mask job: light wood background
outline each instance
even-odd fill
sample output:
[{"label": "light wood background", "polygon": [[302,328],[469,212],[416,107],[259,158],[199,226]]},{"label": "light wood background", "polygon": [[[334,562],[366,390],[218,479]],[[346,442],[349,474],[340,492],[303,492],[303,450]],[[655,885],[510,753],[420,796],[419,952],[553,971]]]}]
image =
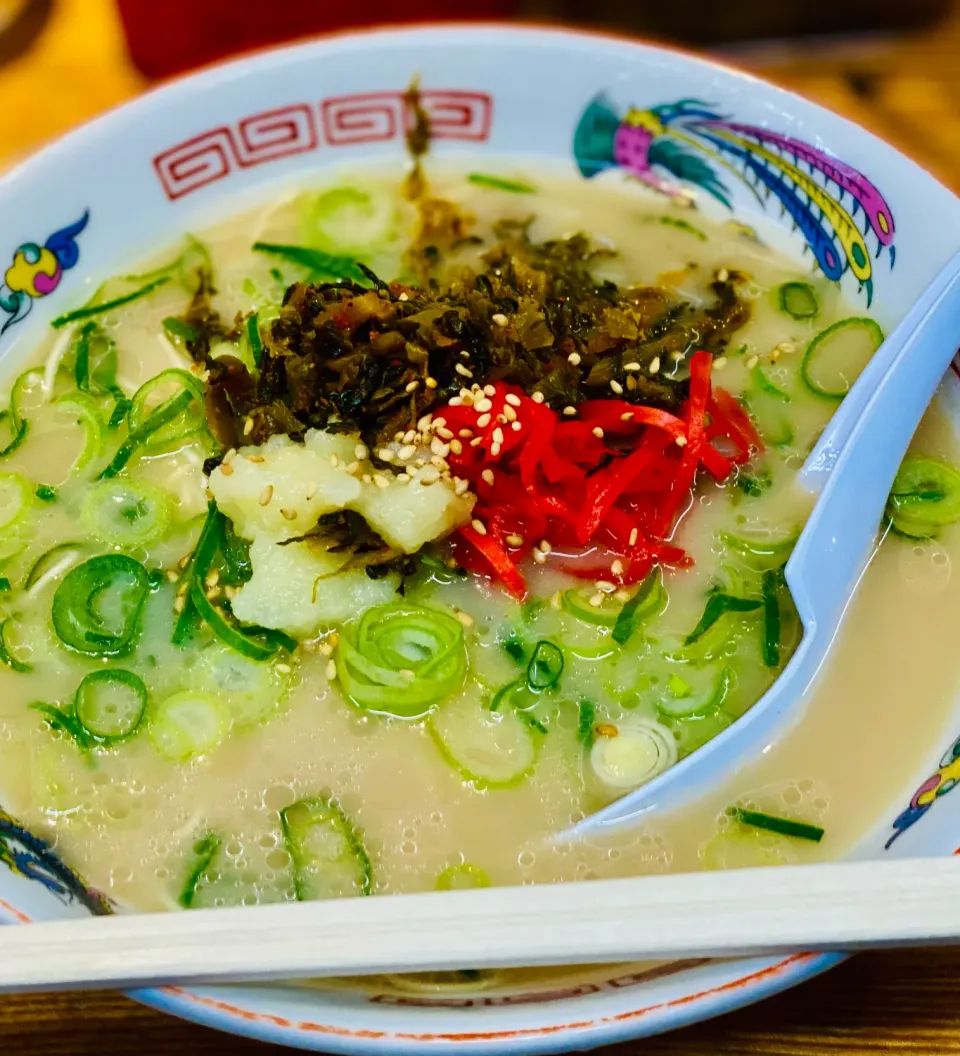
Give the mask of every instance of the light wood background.
[{"label": "light wood background", "polygon": [[[663,1037],[618,1047],[648,1056],[858,1056],[865,1053],[895,1052],[900,1056],[947,1056],[960,1053],[960,949],[864,955],[797,989],[718,1020]],[[727,51],[725,57],[851,117],[915,158],[955,191],[960,191],[960,6],[946,23],[908,37],[872,36],[811,46],[767,45]],[[0,69],[0,169],[68,128],[124,101],[144,88],[144,81],[126,62],[121,33],[111,0],[57,0],[54,16],[27,54]],[[282,1051],[223,1035],[152,1012],[115,993],[0,998],[0,1052],[26,1056],[157,1056],[161,1054],[252,1054]]]}]

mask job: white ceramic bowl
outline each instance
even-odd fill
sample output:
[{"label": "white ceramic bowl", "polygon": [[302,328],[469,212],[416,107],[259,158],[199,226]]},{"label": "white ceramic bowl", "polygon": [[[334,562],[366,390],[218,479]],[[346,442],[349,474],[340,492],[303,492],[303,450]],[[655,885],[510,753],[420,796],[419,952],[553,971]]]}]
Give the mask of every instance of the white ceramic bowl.
[{"label": "white ceramic bowl", "polygon": [[[340,36],[222,66],[164,87],[64,138],[0,181],[4,283],[0,290],[0,356],[13,362],[34,347],[52,317],[86,298],[88,289],[150,248],[236,209],[238,197],[265,196],[279,181],[364,159],[404,158],[402,93],[414,73],[420,73],[437,154],[548,159],[591,177],[599,167],[627,173],[668,193],[692,190],[709,208],[748,223],[794,254],[809,253],[860,304],[894,324],[960,243],[960,202],[917,166],[851,123],[770,85],[688,55],[602,36],[504,25],[377,32]],[[788,958],[674,966],[553,991],[434,998],[255,986],[192,990],[169,988],[134,995],[151,1005],[216,1027],[303,1048],[351,1053],[412,1052],[453,1048],[504,1054],[578,1049],[663,1031],[754,1001],[829,967],[838,958],[798,954]],[[86,912],[102,905],[41,844],[0,814],[0,920],[23,922]],[[960,777],[960,742],[929,747],[929,766],[912,801],[864,843],[865,854],[951,854],[960,820],[960,797],[940,801]],[[960,425],[960,384],[947,380],[948,407]]]}]

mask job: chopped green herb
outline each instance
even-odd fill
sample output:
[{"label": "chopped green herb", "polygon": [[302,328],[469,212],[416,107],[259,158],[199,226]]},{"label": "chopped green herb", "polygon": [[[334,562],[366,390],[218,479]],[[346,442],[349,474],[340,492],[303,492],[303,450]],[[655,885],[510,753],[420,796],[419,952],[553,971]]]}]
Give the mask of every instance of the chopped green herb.
[{"label": "chopped green herb", "polygon": [[595,721],[595,705],[589,699],[584,699],[578,702],[578,739],[589,748],[591,746],[595,735],[594,731]]},{"label": "chopped green herb", "polygon": [[740,823],[755,828],[763,829],[778,834],[819,843],[824,836],[825,830],[821,827],[735,806],[730,812]]},{"label": "chopped green herb", "polygon": [[247,336],[255,366],[259,367],[261,363],[263,352],[263,346],[259,330],[259,312],[254,312],[248,319],[246,325],[246,330]]},{"label": "chopped green herb", "polygon": [[58,495],[56,488],[51,486],[41,484],[37,486],[35,494],[38,499],[44,502],[51,503],[57,501]]},{"label": "chopped green herb", "polygon": [[280,256],[289,261],[309,270],[317,277],[336,280],[348,279],[357,282],[363,282],[367,278],[351,258],[335,256],[316,249],[297,245],[266,243],[257,241],[252,246],[254,251]]},{"label": "chopped green herb", "polygon": [[772,484],[771,476],[767,473],[763,472],[753,475],[741,471],[736,478],[736,486],[747,495],[753,497],[759,497],[767,491]]},{"label": "chopped green herb", "polygon": [[762,653],[764,664],[769,667],[778,667],[780,660],[781,623],[779,594],[783,579],[783,568],[764,571],[762,578],[762,594],[764,614]]},{"label": "chopped green herb", "polygon": [[708,237],[704,232],[687,221],[682,219],[669,216],[661,216],[659,219],[662,224],[673,227],[691,234],[701,241],[707,241]]},{"label": "chopped green herb", "polygon": [[655,612],[660,610],[665,599],[660,570],[656,567],[645,578],[636,594],[625,603],[617,618],[612,634],[613,639],[622,646],[626,643],[644,621]]},{"label": "chopped green herb", "polygon": [[527,682],[530,689],[536,691],[541,691],[549,688],[556,684],[562,673],[564,665],[563,653],[558,646],[547,640],[540,640],[535,647],[533,655],[527,667]]}]

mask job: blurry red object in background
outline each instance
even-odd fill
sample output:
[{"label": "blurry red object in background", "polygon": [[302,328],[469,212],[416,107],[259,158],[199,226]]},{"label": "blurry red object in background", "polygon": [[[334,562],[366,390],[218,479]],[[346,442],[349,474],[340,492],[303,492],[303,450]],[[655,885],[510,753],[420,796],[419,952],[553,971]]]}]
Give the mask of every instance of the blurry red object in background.
[{"label": "blurry red object in background", "polygon": [[513,0],[353,0],[236,0],[117,0],[133,63],[146,75],[155,79],[169,76],[240,52],[329,31],[377,24],[447,20],[488,19],[510,15],[516,6]]}]

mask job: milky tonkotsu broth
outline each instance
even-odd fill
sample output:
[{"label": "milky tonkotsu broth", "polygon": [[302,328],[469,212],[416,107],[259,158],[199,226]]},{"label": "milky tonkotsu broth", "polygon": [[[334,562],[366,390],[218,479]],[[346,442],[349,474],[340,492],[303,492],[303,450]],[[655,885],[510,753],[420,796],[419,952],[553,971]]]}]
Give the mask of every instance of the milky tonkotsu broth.
[{"label": "milky tonkotsu broth", "polygon": [[[789,481],[837,404],[804,392],[797,375],[801,354],[813,335],[835,321],[864,312],[843,300],[836,287],[745,236],[742,228],[711,224],[695,212],[614,187],[538,175],[536,195],[509,194],[468,183],[461,173],[439,170],[432,189],[476,214],[481,235],[502,217],[537,215],[531,234],[540,241],[583,231],[620,254],[600,264],[599,273],[619,284],[659,282],[701,299],[718,268],[748,272],[752,317],[731,342],[714,382],[737,394],[748,390],[758,356],[771,382],[789,393],[790,436],[765,456],[772,486],[759,495],[703,480],[675,538],[696,560],[693,569],[665,572],[669,604],[651,638],[631,641],[632,660],[610,660],[609,631],[583,622],[548,600],[578,584],[544,564],[528,566],[532,591],[548,603],[523,619],[516,603],[486,580],[413,577],[407,596],[465,612],[470,673],[461,694],[481,694],[518,676],[517,664],[503,648],[504,628],[520,626],[531,640],[552,639],[569,650],[560,690],[535,711],[546,727],[532,774],[512,787],[478,789],[445,760],[424,722],[384,718],[347,704],[329,673],[331,647],[299,647],[280,668],[265,666],[260,691],[283,699],[258,723],[243,727],[239,694],[225,694],[236,725],[213,751],[183,763],[162,758],[145,729],[113,747],[84,751],[28,705],[38,700],[68,705],[81,678],[105,662],[69,653],[49,628],[53,593],[70,566],[70,553],[31,589],[8,593],[7,648],[33,671],[0,670],[0,803],[32,831],[49,838],[66,861],[117,903],[147,910],[175,908],[199,835],[222,834],[221,901],[293,898],[278,812],[300,798],[334,796],[361,836],[372,863],[373,894],[430,889],[447,866],[470,862],[501,884],[835,857],[843,853],[904,795],[952,716],[955,676],[941,660],[960,614],[960,597],[950,583],[951,562],[960,552],[960,530],[949,526],[934,543],[890,538],[878,550],[817,694],[791,733],[730,782],[679,814],[654,818],[624,835],[565,848],[546,839],[617,795],[584,777],[576,701],[592,695],[598,723],[625,721],[649,707],[638,682],[645,665],[696,625],[721,561],[717,533],[773,523],[786,532],[803,521]],[[146,603],[142,638],[133,655],[109,662],[136,672],[148,688],[147,725],[155,702],[204,680],[230,651],[210,637],[184,651],[172,645],[176,569],[194,547],[208,505],[201,465],[214,449],[208,437],[166,454],[135,459],[125,473],[170,491],[178,506],[164,538],[130,554],[161,571]],[[37,558],[58,543],[90,539],[77,514],[89,483],[69,473],[82,432],[40,399],[35,386],[22,400],[32,434],[0,469],[59,488],[56,502],[34,504],[26,547],[8,557],[3,573],[17,589]],[[215,304],[225,320],[273,301],[304,272],[286,260],[250,250],[254,241],[297,245],[305,236],[293,196],[197,234],[210,248],[216,280]],[[129,394],[162,369],[190,366],[161,325],[185,309],[185,291],[171,283],[99,320],[119,348],[118,384]],[[759,660],[757,622],[723,644],[737,682],[723,709],[672,728],[680,755],[695,749],[758,699],[777,673]],[[763,811],[802,819],[827,830],[820,844],[760,833],[730,835],[724,809],[747,801]],[[790,279],[811,283],[821,306],[816,320],[796,320],[780,311],[773,290]],[[934,409],[914,444],[922,453],[953,457],[953,435]],[[401,222],[395,241],[363,259],[381,276],[397,275],[408,234]],[[797,627],[784,605],[782,649],[795,645]],[[36,364],[69,340],[61,330],[37,353]],[[85,558],[112,549],[90,541]],[[910,700],[909,737],[899,714]],[[386,177],[362,175],[366,185]]]}]

